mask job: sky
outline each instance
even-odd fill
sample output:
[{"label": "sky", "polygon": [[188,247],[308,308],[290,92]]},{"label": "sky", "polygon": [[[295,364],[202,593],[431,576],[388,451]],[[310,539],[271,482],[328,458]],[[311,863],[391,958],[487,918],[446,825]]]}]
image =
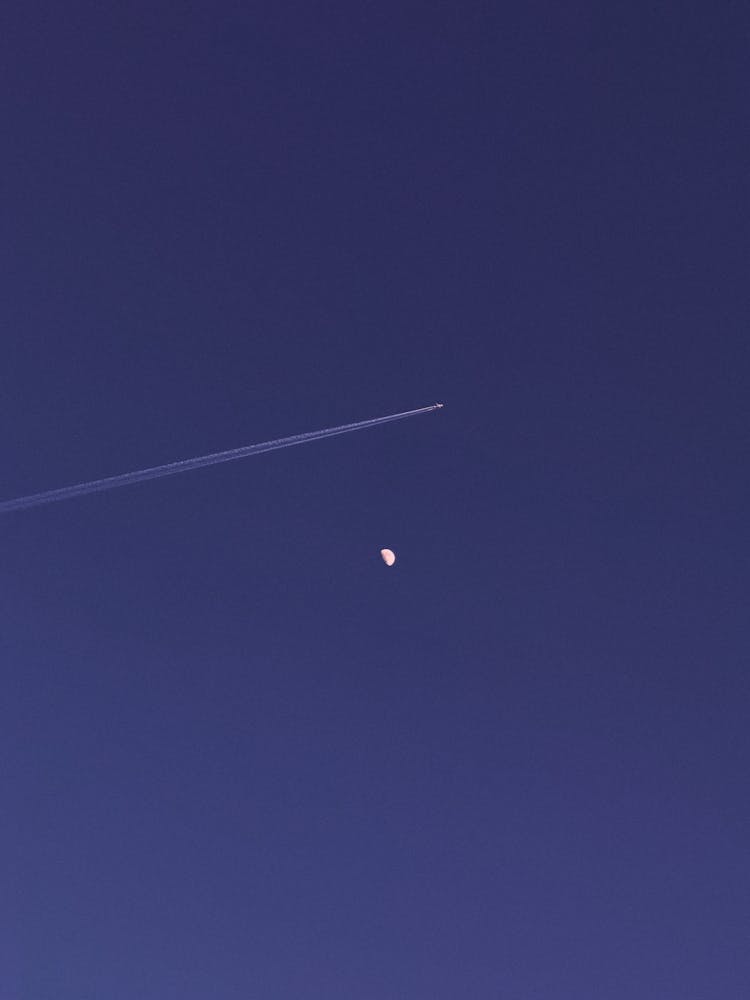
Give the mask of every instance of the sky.
[{"label": "sky", "polygon": [[[695,1000],[746,995],[750,981],[750,867],[748,617],[748,28],[744,3],[523,3],[102,3],[11,0],[0,13],[3,228],[0,275],[0,500],[283,436],[445,402],[442,411],[126,489],[4,515],[0,521],[0,1000]],[[399,557],[389,570],[378,555],[385,546]]]}]

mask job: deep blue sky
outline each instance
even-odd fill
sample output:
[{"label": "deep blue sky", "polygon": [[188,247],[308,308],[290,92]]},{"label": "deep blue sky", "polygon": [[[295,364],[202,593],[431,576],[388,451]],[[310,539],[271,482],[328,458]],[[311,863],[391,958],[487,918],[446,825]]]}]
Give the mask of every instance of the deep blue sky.
[{"label": "deep blue sky", "polygon": [[[444,401],[444,411],[324,443],[2,518],[0,1000],[700,1000],[746,996],[750,982],[750,749],[748,657],[748,27],[747,5],[675,3],[51,3],[6,3],[0,22],[2,229],[2,499],[243,444]],[[400,557],[391,571],[377,557],[386,544]]]}]

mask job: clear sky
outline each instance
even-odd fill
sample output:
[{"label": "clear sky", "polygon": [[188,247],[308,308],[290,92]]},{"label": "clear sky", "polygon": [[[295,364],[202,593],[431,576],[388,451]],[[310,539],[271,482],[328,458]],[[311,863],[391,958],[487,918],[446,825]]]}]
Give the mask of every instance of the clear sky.
[{"label": "clear sky", "polygon": [[[2,499],[273,438],[445,401],[445,410],[336,439],[1,518],[0,1000],[700,1000],[746,996],[750,982],[750,749],[748,655],[748,27],[746,4],[642,3],[111,3],[10,0],[0,16],[2,230],[0,284]],[[383,546],[399,555],[391,570],[378,557]]]}]

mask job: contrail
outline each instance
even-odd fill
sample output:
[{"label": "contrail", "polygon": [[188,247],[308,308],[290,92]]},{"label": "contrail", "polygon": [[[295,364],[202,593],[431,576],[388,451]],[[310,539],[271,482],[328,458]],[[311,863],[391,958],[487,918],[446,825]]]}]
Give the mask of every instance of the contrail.
[{"label": "contrail", "polygon": [[100,492],[221,463],[249,457],[260,453],[289,447],[368,428],[433,411],[443,407],[442,402],[418,409],[321,430],[299,434],[271,441],[245,446],[208,455],[165,464],[158,466],[60,488],[0,502],[0,514],[35,506],[64,500],[87,494]]}]

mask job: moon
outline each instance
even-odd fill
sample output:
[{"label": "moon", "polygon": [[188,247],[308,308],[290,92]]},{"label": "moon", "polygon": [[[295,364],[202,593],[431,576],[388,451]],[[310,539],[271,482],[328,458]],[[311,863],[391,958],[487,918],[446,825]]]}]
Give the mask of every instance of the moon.
[{"label": "moon", "polygon": [[380,550],[380,554],[383,560],[388,567],[393,566],[396,560],[396,556],[392,550],[385,548]]}]

